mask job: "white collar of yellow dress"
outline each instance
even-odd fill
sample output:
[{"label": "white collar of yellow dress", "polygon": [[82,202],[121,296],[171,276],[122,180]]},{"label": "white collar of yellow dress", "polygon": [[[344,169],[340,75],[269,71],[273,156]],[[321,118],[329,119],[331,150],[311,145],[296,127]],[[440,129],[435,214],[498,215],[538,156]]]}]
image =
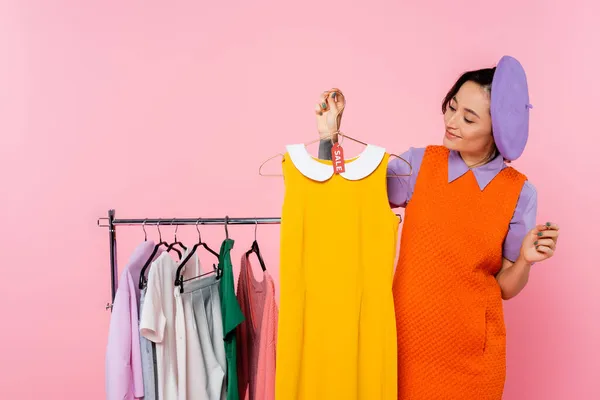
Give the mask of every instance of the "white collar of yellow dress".
[{"label": "white collar of yellow dress", "polygon": [[[318,160],[309,154],[304,144],[292,144],[286,146],[287,151],[290,159],[296,168],[305,176],[313,180],[322,182],[328,180],[333,176],[334,172],[333,166],[331,161]],[[377,169],[384,157],[386,149],[375,145],[368,144],[358,156],[346,160],[345,165],[345,172],[339,173],[342,177],[348,180],[360,180],[367,177]]]}]

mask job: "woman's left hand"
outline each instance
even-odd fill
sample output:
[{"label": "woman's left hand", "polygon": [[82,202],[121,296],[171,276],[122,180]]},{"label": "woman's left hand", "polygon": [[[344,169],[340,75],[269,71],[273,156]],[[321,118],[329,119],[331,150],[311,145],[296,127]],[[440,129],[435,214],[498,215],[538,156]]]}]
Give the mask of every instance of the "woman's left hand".
[{"label": "woman's left hand", "polygon": [[549,222],[544,225],[538,225],[526,235],[523,241],[521,249],[521,257],[529,264],[540,262],[545,260],[553,256],[555,251],[557,241],[559,234],[559,227],[555,224]]}]

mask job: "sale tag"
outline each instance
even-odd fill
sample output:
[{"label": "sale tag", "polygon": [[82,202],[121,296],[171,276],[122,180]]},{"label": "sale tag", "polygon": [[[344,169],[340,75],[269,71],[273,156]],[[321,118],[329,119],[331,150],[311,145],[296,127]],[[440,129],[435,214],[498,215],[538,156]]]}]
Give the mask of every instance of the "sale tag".
[{"label": "sale tag", "polygon": [[343,150],[339,143],[335,143],[332,147],[332,161],[335,174],[339,174],[345,172],[345,164]]}]

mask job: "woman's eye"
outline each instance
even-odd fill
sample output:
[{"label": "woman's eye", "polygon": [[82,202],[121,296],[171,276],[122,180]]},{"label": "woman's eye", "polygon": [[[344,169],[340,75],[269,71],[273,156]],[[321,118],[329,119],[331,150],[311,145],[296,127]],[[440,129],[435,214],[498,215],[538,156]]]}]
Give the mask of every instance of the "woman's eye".
[{"label": "woman's eye", "polygon": [[468,124],[470,124],[474,122],[475,121],[471,121],[465,118],[464,117],[464,121]]},{"label": "woman's eye", "polygon": [[449,105],[450,110],[454,112],[455,111],[457,110],[451,105]]}]

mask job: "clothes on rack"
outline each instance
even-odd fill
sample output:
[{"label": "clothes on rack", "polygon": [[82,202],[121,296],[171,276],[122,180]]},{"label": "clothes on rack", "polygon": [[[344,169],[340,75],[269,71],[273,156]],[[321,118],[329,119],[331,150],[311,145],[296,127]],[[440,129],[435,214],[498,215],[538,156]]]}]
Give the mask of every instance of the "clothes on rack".
[{"label": "clothes on rack", "polygon": [[163,252],[151,265],[149,269],[145,303],[140,322],[140,333],[149,340],[156,344],[157,373],[158,381],[158,398],[162,400],[176,400],[178,395],[177,378],[177,356],[175,322],[174,280],[178,264],[168,252]]},{"label": "clothes on rack", "polygon": [[[241,296],[250,302],[260,304],[262,317],[253,317],[248,313],[257,311],[256,307],[247,310],[247,317],[241,309],[235,289],[231,251],[235,242],[227,237],[222,243],[218,253],[219,265],[210,272],[203,271],[198,254],[190,254],[191,248],[184,250],[179,260],[177,253],[169,253],[160,247],[147,270],[147,284],[140,290],[137,284],[142,267],[153,253],[155,243],[147,240],[137,247],[121,276],[112,314],[106,365],[107,399],[211,400],[225,400],[250,399],[246,394],[240,396],[240,384],[238,380],[238,370],[245,371],[242,377],[247,386],[251,378],[253,393],[273,393],[273,385],[267,378],[274,375],[274,353],[276,310],[274,298],[274,284],[267,272],[257,291],[265,291],[260,302]],[[239,334],[240,325],[247,320],[251,322],[272,321],[260,325],[261,332],[251,337]],[[251,348],[252,362],[244,369],[239,366],[238,351]],[[177,270],[181,266],[182,286],[175,284]],[[252,395],[252,399],[273,399],[272,395]],[[244,263],[242,270],[248,275],[249,264]],[[242,290],[250,290],[244,284]],[[265,368],[259,372],[255,368]],[[185,259],[185,265],[179,264]],[[265,342],[259,342],[264,336]]]},{"label": "clothes on rack", "polygon": [[[219,292],[219,282],[214,274],[195,279],[185,284],[185,290],[182,294],[176,287],[175,291],[178,377],[178,394],[180,400],[225,400],[226,392],[224,382],[227,367],[223,337],[223,325],[221,311],[221,302]],[[199,276],[202,272],[198,258],[195,254],[192,258],[195,265],[195,276]],[[184,268],[193,263],[191,259]]]},{"label": "clothes on rack", "polygon": [[130,257],[128,263],[121,274],[112,309],[106,352],[105,369],[105,387],[107,400],[126,400],[144,397],[145,393],[143,379],[142,364],[143,356],[140,350],[140,338],[138,320],[138,305],[140,293],[137,284],[141,270],[146,261],[151,255],[155,245],[153,241],[145,241],[138,245]]},{"label": "clothes on rack", "polygon": [[275,287],[273,279],[268,271],[264,270],[262,280],[258,281],[255,276],[247,253],[242,255],[237,285],[237,298],[243,314],[246,318],[239,326],[237,330],[238,356],[237,362],[240,400],[275,400],[275,373],[278,309],[275,299]]},{"label": "clothes on rack", "polygon": [[340,399],[349,400],[397,400],[397,372],[396,329],[392,285],[399,221],[389,206],[386,191],[388,153],[381,147],[368,145],[358,157],[346,161],[344,173],[336,174],[331,161],[317,160],[309,154],[303,144],[288,146],[283,161],[283,173],[286,184],[282,216],[280,258],[280,308],[277,345],[276,399],[310,400]]},{"label": "clothes on rack", "polygon": [[244,316],[241,310],[235,293],[233,269],[230,252],[235,242],[231,239],[227,238],[222,243],[219,253],[219,268],[222,274],[220,281],[221,301],[221,307],[223,322],[223,329],[227,363],[227,400],[239,400],[237,372],[237,366],[236,329],[240,323],[244,322]]}]

